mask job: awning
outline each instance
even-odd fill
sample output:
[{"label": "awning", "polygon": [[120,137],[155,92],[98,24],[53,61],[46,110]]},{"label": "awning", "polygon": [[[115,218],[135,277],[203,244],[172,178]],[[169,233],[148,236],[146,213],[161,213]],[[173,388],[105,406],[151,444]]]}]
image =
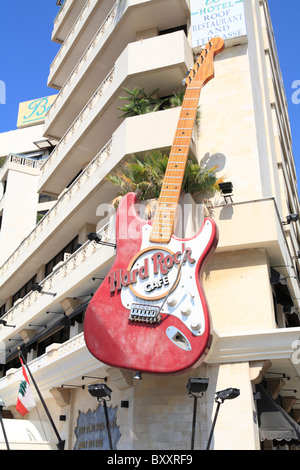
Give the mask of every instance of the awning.
[{"label": "awning", "polygon": [[289,443],[294,440],[296,444],[300,444],[300,427],[273,399],[262,385],[257,385],[257,392],[260,392],[261,398],[257,400],[257,404],[260,429],[259,429],[261,441],[267,440],[286,441]]}]

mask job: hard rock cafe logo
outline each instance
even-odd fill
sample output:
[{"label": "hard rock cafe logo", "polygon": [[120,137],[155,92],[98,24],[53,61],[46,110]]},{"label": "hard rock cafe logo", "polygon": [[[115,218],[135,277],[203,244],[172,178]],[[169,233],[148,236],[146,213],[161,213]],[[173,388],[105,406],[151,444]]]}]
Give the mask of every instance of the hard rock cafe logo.
[{"label": "hard rock cafe logo", "polygon": [[155,246],[148,247],[138,253],[131,261],[126,272],[121,269],[111,272],[109,276],[110,292],[113,293],[125,287],[129,287],[133,294],[139,298],[147,300],[151,299],[155,300],[160,299],[166,296],[169,290],[175,288],[179,279],[178,274],[179,267],[187,263],[193,264],[197,261],[192,257],[192,249],[186,248],[183,242],[181,251],[173,253],[167,248],[163,248]]}]

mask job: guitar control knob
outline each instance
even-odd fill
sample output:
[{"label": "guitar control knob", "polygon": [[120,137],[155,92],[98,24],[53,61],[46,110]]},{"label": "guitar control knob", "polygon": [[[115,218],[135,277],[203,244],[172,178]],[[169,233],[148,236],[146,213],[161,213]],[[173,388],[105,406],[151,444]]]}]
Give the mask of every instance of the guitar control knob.
[{"label": "guitar control knob", "polygon": [[193,320],[191,324],[191,328],[193,331],[197,331],[199,330],[201,326],[198,320]]},{"label": "guitar control knob", "polygon": [[181,310],[181,314],[185,316],[189,316],[191,314],[191,310],[189,306],[187,305],[183,305],[185,306],[182,306]]},{"label": "guitar control knob", "polygon": [[177,301],[175,297],[170,297],[167,301],[168,306],[173,307],[177,304]]}]

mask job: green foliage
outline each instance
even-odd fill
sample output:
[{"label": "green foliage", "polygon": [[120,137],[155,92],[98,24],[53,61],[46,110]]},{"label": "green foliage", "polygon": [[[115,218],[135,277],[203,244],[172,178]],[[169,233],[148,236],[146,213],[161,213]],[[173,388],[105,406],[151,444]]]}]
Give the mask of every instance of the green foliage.
[{"label": "green foliage", "polygon": [[125,118],[138,115],[145,114],[157,111],[162,108],[162,106],[168,99],[161,99],[156,97],[158,89],[155,90],[148,95],[146,93],[143,88],[135,87],[132,91],[126,88],[122,89],[129,95],[124,97],[122,96],[118,98],[129,101],[127,102],[129,103],[121,107],[116,108],[124,112],[119,118]]},{"label": "green foliage", "polygon": [[[174,92],[172,96],[164,98],[158,98],[157,96],[158,88],[153,91],[148,95],[146,93],[143,88],[135,87],[132,91],[126,88],[122,88],[127,94],[127,96],[120,96],[119,99],[128,101],[128,103],[122,107],[116,107],[124,113],[118,118],[125,118],[143,114],[151,113],[160,110],[172,108],[181,106],[185,95],[185,88],[179,91]],[[200,113],[198,107],[196,118],[196,123],[199,123]]]},{"label": "green foliage", "polygon": [[[133,156],[133,162],[126,162],[120,170],[107,175],[106,179],[118,187],[118,196],[123,196],[129,192],[136,192],[141,200],[145,200],[159,197],[164,177],[168,162],[168,154],[163,154],[159,151],[154,151],[146,154],[144,158]],[[217,178],[216,171],[217,167],[208,170],[199,166],[199,165],[188,158],[182,188],[182,193],[189,193],[194,196],[203,193],[219,191],[218,184],[221,180]]]}]

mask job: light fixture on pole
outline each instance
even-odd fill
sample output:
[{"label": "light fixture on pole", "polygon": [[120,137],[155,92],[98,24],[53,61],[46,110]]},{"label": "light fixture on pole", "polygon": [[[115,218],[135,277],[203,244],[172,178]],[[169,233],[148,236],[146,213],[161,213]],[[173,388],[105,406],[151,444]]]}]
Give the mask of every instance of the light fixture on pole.
[{"label": "light fixture on pole", "polygon": [[232,204],[233,202],[232,198],[233,194],[233,186],[231,182],[225,182],[223,183],[219,183],[219,188],[224,199],[226,204],[228,203],[228,199]]},{"label": "light fixture on pole", "polygon": [[56,293],[54,293],[43,291],[42,285],[41,287],[38,283],[33,283],[31,287],[31,291],[36,291],[42,294],[56,296]]},{"label": "light fixture on pole", "polygon": [[196,417],[197,409],[197,399],[203,396],[203,393],[207,390],[209,379],[207,378],[189,378],[187,386],[188,394],[189,396],[194,398],[193,417],[192,427],[191,444],[191,450],[194,450],[195,432]]},{"label": "light fixture on pole", "polygon": [[10,448],[6,433],[3,421],[2,415],[2,411],[5,406],[5,405],[1,398],[0,399],[0,422],[4,438],[6,444],[7,450],[10,450]]},{"label": "light fixture on pole", "polygon": [[88,240],[93,241],[96,243],[104,245],[109,246],[116,248],[116,244],[110,242],[102,241],[101,236],[94,232],[92,232],[87,235]]},{"label": "light fixture on pole", "polygon": [[217,407],[214,418],[207,445],[206,450],[209,450],[211,441],[213,434],[218,415],[220,406],[226,399],[233,399],[239,396],[240,394],[240,390],[235,388],[229,388],[216,393],[215,402],[217,403]]},{"label": "light fixture on pole", "polygon": [[105,384],[101,383],[99,384],[92,384],[88,385],[88,390],[91,395],[92,396],[96,398],[99,402],[101,401],[103,405],[104,409],[106,424],[109,443],[110,450],[113,450],[112,440],[111,435],[108,416],[107,407],[106,401],[110,401],[111,400],[111,396],[112,390]]}]

